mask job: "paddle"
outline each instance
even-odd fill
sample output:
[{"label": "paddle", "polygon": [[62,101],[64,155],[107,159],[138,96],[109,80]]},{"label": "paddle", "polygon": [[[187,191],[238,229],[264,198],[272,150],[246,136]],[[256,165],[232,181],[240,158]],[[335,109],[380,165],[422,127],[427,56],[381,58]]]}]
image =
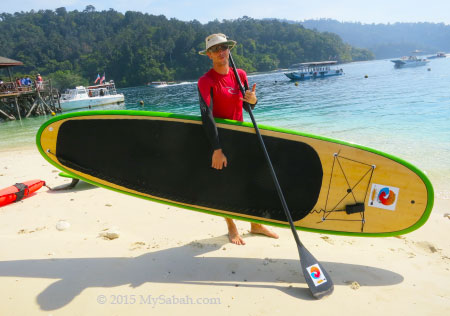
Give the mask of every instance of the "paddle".
[{"label": "paddle", "polygon": [[[258,139],[265,156],[267,162],[275,185],[283,208],[290,225],[295,240],[297,244],[301,265],[301,269],[307,284],[312,294],[316,299],[320,299],[333,293],[334,287],[332,280],[320,263],[306,248],[302,243],[299,238],[296,230],[289,210],[282,191],[272,164],[266,148],[258,127],[252,112],[251,106],[248,106],[248,112],[250,116]],[[238,82],[239,88],[244,98],[245,94],[245,91],[239,76],[230,51],[229,58],[230,64],[233,69],[234,74]]]}]

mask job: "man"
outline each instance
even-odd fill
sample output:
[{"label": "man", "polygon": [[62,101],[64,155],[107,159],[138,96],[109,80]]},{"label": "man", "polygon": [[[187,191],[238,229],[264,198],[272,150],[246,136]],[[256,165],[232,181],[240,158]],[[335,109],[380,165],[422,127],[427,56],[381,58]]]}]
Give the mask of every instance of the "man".
[{"label": "man", "polygon": [[36,76],[36,81],[35,79],[36,87],[38,90],[42,88],[43,86],[43,79],[39,73]]},{"label": "man", "polygon": [[[249,91],[246,73],[242,69],[237,69],[238,74],[246,89],[244,98],[240,93],[239,86],[233,71],[229,65],[229,58],[230,50],[235,46],[236,41],[228,40],[224,34],[219,33],[210,35],[206,39],[206,49],[200,52],[201,55],[207,55],[212,61],[213,67],[198,80],[198,86],[200,107],[204,129],[213,149],[212,160],[211,166],[217,170],[221,170],[227,166],[227,158],[221,147],[217,128],[213,117],[243,121],[243,108],[244,102],[253,107],[257,104],[256,92],[256,83]],[[228,228],[228,235],[231,242],[238,245],[245,245],[244,241],[240,235],[234,222],[229,218],[225,218]],[[250,233],[261,234],[274,238],[278,238],[277,234],[260,224],[252,223]]]}]

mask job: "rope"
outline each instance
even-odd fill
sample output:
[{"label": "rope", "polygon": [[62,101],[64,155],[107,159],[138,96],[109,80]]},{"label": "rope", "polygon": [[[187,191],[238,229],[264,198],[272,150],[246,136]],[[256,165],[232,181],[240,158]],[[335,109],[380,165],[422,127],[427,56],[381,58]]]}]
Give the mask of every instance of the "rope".
[{"label": "rope", "polygon": [[[376,166],[365,163],[352,159],[345,157],[339,156],[340,152],[334,154],[333,164],[332,165],[329,184],[326,197],[324,209],[310,211],[310,214],[323,214],[322,217],[321,222],[333,220],[334,221],[361,222],[361,232],[363,232],[366,221],[364,211],[360,212],[361,220],[349,219],[340,219],[328,218],[332,213],[341,212],[346,212],[346,210],[338,209],[336,208],[351,194],[356,205],[358,202],[354,193],[354,189],[370,174],[368,182],[365,191],[363,203],[365,205],[367,195],[373,175]],[[342,174],[347,184],[347,192],[334,207],[327,211],[329,201],[332,182],[334,175],[335,168],[336,162],[342,172]],[[345,171],[341,163],[340,159],[343,159],[370,167],[360,178],[353,187],[350,184],[349,180]]]}]

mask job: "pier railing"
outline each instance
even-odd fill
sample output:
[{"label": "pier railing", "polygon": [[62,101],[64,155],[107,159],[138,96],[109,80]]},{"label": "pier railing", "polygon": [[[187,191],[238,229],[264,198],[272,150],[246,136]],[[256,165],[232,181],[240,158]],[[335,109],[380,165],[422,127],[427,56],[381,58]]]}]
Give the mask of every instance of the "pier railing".
[{"label": "pier railing", "polygon": [[59,91],[52,87],[51,79],[46,81],[34,81],[29,85],[20,85],[15,82],[4,82],[0,84],[0,120],[10,120],[21,119],[25,117],[49,114],[53,114],[62,111],[59,102]]},{"label": "pier railing", "polygon": [[50,80],[46,80],[48,81],[36,82],[38,81],[33,81],[31,85],[20,85],[20,86],[15,82],[5,82],[1,84],[0,85],[0,97],[7,96],[7,95],[24,93],[33,92],[37,90],[41,91],[45,91],[51,88],[51,84]]}]

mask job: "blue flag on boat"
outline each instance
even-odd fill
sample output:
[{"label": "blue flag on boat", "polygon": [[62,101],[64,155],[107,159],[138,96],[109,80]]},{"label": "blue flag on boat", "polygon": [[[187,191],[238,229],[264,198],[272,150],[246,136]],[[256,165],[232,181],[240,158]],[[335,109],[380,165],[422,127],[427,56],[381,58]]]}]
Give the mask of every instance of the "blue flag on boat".
[{"label": "blue flag on boat", "polygon": [[96,82],[100,80],[100,75],[98,74],[96,79],[94,83],[98,83]]}]

